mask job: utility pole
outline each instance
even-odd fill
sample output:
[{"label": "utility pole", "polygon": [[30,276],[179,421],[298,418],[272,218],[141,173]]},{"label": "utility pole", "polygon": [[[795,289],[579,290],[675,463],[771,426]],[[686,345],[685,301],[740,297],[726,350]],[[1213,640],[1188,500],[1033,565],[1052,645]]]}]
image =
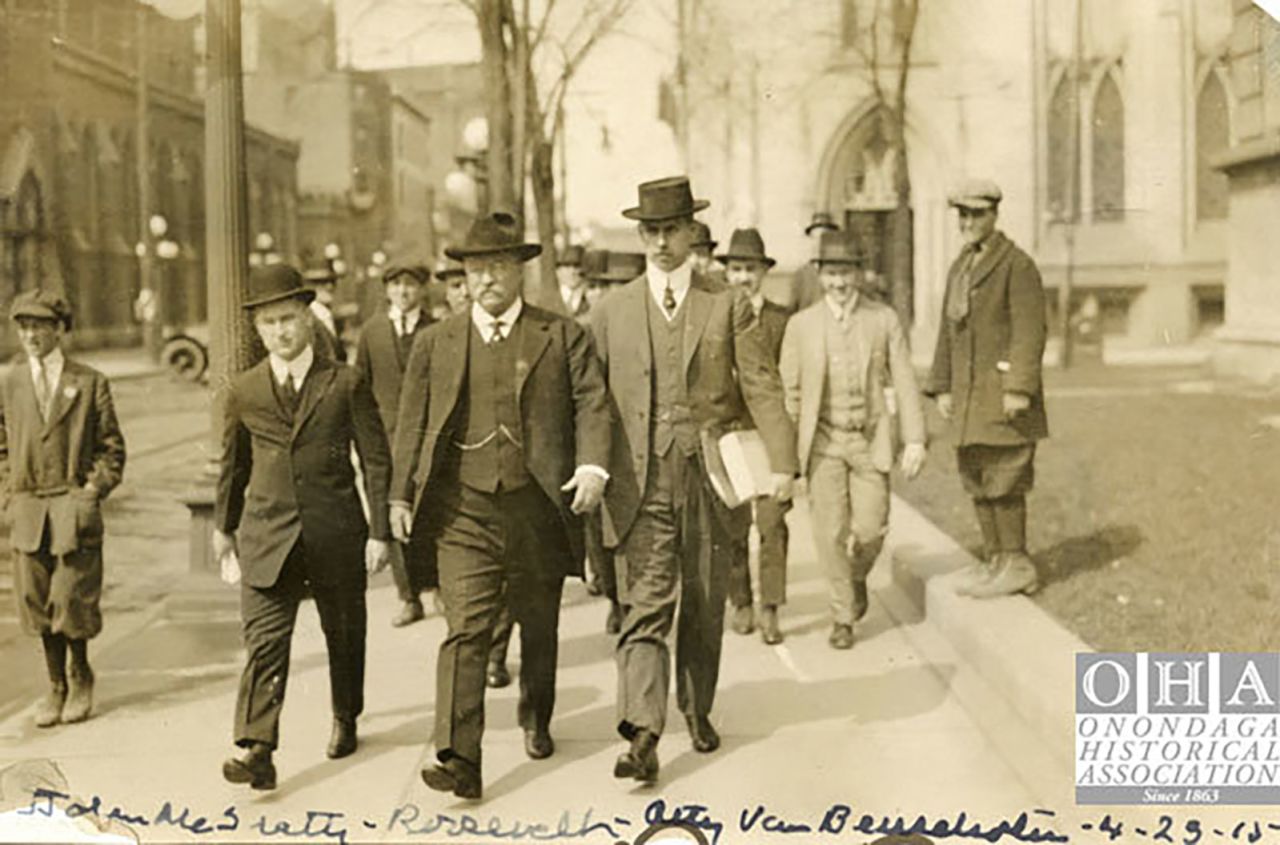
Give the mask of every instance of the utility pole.
[{"label": "utility pole", "polygon": [[1060,365],[1064,370],[1072,366],[1073,346],[1071,303],[1074,284],[1076,229],[1083,214],[1080,185],[1081,137],[1081,120],[1080,99],[1083,41],[1083,0],[1075,0],[1075,29],[1072,58],[1070,64],[1068,81],[1070,85],[1072,113],[1066,193],[1068,198],[1065,235],[1066,243],[1066,257],[1064,277],[1058,292],[1059,325],[1061,337]]}]

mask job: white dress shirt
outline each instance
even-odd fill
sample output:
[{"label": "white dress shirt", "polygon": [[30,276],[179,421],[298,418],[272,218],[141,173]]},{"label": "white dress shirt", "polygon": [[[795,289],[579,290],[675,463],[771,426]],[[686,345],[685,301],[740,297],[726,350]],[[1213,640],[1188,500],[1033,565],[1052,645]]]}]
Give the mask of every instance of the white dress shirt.
[{"label": "white dress shirt", "polygon": [[[662,309],[665,290],[669,285],[673,293],[677,311],[678,311],[691,285],[693,268],[692,261],[687,259],[683,264],[669,273],[660,269],[654,264],[650,263],[646,269],[646,275],[651,294],[656,304]],[[666,315],[664,309],[664,313],[668,320],[674,318],[674,312]]]},{"label": "white dress shirt", "polygon": [[388,310],[388,314],[399,336],[412,335],[421,317],[422,311],[421,307],[417,306],[407,311],[402,311],[397,305],[391,305]]},{"label": "white dress shirt", "polygon": [[301,392],[303,382],[314,361],[314,353],[312,345],[308,344],[292,361],[286,361],[274,353],[268,354],[268,362],[275,380],[281,387],[285,386],[288,379],[292,377],[295,390]]},{"label": "white dress shirt", "polygon": [[309,307],[312,312],[329,331],[332,335],[337,336],[336,325],[333,314],[329,307],[320,303],[318,300],[312,300]]},{"label": "white dress shirt", "polygon": [[483,308],[479,303],[473,303],[471,310],[471,319],[485,343],[491,343],[495,319],[501,322],[501,332],[504,339],[509,336],[513,327],[523,308],[523,299],[518,296],[510,307],[496,317]]},{"label": "white dress shirt", "polygon": [[29,361],[33,382],[38,384],[43,373],[45,379],[44,383],[51,397],[56,389],[64,367],[65,357],[61,347],[56,347],[42,358],[29,358]]},{"label": "white dress shirt", "polygon": [[585,292],[585,286],[580,286],[576,288],[561,284],[559,287],[561,298],[567,310],[571,314],[575,314],[581,305]]},{"label": "white dress shirt", "polygon": [[839,323],[844,323],[848,315],[852,313],[856,308],[861,294],[855,292],[850,298],[847,304],[843,305],[837,303],[828,296],[824,296],[823,298],[833,315]]}]

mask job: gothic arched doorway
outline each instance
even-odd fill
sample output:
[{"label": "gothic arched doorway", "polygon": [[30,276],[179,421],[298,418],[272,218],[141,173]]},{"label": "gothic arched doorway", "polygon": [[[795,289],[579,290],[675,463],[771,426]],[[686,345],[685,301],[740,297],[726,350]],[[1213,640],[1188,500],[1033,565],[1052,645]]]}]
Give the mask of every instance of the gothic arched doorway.
[{"label": "gothic arched doorway", "polygon": [[4,265],[5,287],[3,295],[6,302],[23,291],[40,287],[44,276],[43,249],[46,234],[43,195],[40,183],[29,170],[20,181],[17,192],[5,210],[3,228],[5,236]]}]

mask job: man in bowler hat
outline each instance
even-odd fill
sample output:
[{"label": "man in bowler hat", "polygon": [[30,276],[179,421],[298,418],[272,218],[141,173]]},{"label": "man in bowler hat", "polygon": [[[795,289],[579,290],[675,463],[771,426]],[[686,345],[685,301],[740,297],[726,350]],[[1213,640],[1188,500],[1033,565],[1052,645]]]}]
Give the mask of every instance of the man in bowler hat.
[{"label": "man in bowler hat", "polygon": [[735,515],[722,503],[708,480],[702,451],[724,432],[754,423],[768,449],[774,498],[787,500],[796,468],[794,432],[784,409],[778,372],[753,322],[749,304],[695,271],[690,257],[697,234],[693,216],[709,204],[693,197],[687,177],[673,177],[640,184],[638,205],[622,213],[637,223],[647,256],[646,272],[601,302],[591,321],[619,423],[608,467],[612,477],[606,493],[607,517],[622,546],[617,588],[626,612],[617,648],[619,682],[618,731],[631,745],[616,761],[614,776],[653,783],[658,773],[657,743],[664,730],[671,668],[667,640],[675,624],[677,696],[695,750],[706,753],[718,748],[721,740],[709,719],[717,683]]},{"label": "man in bowler hat", "polygon": [[1033,260],[996,227],[1001,190],[990,180],[972,180],[960,186],[948,200],[957,211],[965,246],[949,270],[942,322],[925,393],[935,398],[940,415],[954,424],[957,464],[965,490],[972,498],[985,545],[984,560],[962,579],[956,591],[979,599],[1035,590],[1039,584],[1036,569],[1026,551],[1026,495],[1033,486],[1036,443],[1049,435],[1040,375],[1046,335],[1045,303],[1040,275]]},{"label": "man in bowler hat", "polygon": [[[725,277],[730,288],[750,305],[757,332],[761,332],[772,361],[778,362],[785,329],[789,315],[786,309],[767,299],[761,289],[764,278],[776,262],[766,254],[763,240],[756,228],[734,230],[727,251],[716,258],[725,268]],[[790,501],[778,501],[767,497],[758,499],[753,504],[754,516],[760,539],[758,569],[761,608],[760,621],[761,638],[768,646],[780,643],[783,639],[777,617],[778,606],[785,602],[788,535],[786,516],[791,507]],[[734,608],[730,624],[737,633],[747,635],[755,629],[754,601],[749,560],[749,520],[744,520],[743,531],[735,548],[728,595]]]},{"label": "man in bowler hat", "polygon": [[[794,307],[793,313],[807,308],[824,297],[824,292],[816,266],[812,261],[808,261],[796,271],[793,284]],[[832,215],[825,211],[819,211],[814,213],[804,231],[811,245],[811,257],[816,255],[823,232],[839,232],[840,230]]]},{"label": "man in bowler hat", "polygon": [[524,263],[541,253],[541,245],[525,243],[513,217],[498,212],[475,221],[462,244],[448,248],[445,254],[464,262],[472,309],[428,328],[411,353],[393,444],[392,527],[401,542],[418,530],[435,541],[448,630],[436,663],[435,738],[437,764],[422,769],[427,786],[465,798],[480,798],[486,664],[496,622],[504,603],[520,626],[521,646],[519,717],[528,757],[541,760],[555,752],[549,726],[554,705],[560,599],[565,575],[580,575],[583,556],[581,515],[597,507],[606,484],[610,426],[606,393],[588,332],[570,318],[531,306],[522,299]]},{"label": "man in bowler hat", "polygon": [[26,291],[15,298],[9,311],[26,358],[10,367],[0,386],[0,468],[6,480],[10,526],[9,544],[14,554],[14,589],[22,631],[41,638],[50,684],[49,692],[36,706],[35,723],[39,727],[84,721],[92,710],[94,678],[88,659],[88,643],[103,628],[100,604],[103,579],[103,521],[100,502],[121,482],[125,461],[125,444],[113,407],[108,381],[101,373],[63,354],[62,342],[72,323],[71,309],[63,297],[48,291]]},{"label": "man in bowler hat", "polygon": [[[432,274],[426,266],[412,264],[397,264],[386,267],[381,277],[387,304],[386,310],[371,317],[362,327],[358,343],[355,365],[364,381],[370,386],[389,440],[394,437],[396,417],[407,361],[415,337],[433,321],[424,308],[424,296]],[[397,628],[424,619],[425,613],[420,594],[424,590],[433,591],[437,583],[434,550],[429,544],[397,544],[391,547],[391,568],[401,607],[390,623]]]},{"label": "man in bowler hat", "polygon": [[[356,720],[363,708],[367,575],[385,567],[389,553],[387,494],[390,471],[389,446],[371,389],[357,371],[316,354],[308,305],[314,295],[294,268],[280,263],[251,270],[245,306],[268,353],[263,361],[235,377],[225,395],[222,465],[216,493],[213,548],[227,582],[240,584],[243,635],[247,653],[235,710],[235,743],[247,753],[223,763],[224,779],[259,789],[274,789],[277,777],[272,755],[277,743],[289,665],[291,639],[299,604],[308,591],[314,598],[328,649],[333,728],[327,754],[331,759],[347,756],[357,748]],[[362,508],[350,454],[353,445],[361,462],[369,510],[368,522]]]}]

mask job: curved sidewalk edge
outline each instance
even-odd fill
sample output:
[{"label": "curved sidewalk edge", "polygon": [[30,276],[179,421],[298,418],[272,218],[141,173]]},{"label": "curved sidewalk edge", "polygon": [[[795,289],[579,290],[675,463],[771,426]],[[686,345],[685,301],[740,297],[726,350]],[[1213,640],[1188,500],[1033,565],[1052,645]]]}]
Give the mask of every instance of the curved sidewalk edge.
[{"label": "curved sidewalk edge", "polygon": [[954,591],[958,571],[976,563],[975,558],[900,497],[893,496],[889,542],[893,581],[919,613],[1022,719],[1043,742],[1066,773],[1074,770],[1073,754],[1076,653],[1093,651],[1089,646],[1058,623],[1031,600],[1021,595],[982,600],[958,596]]}]

